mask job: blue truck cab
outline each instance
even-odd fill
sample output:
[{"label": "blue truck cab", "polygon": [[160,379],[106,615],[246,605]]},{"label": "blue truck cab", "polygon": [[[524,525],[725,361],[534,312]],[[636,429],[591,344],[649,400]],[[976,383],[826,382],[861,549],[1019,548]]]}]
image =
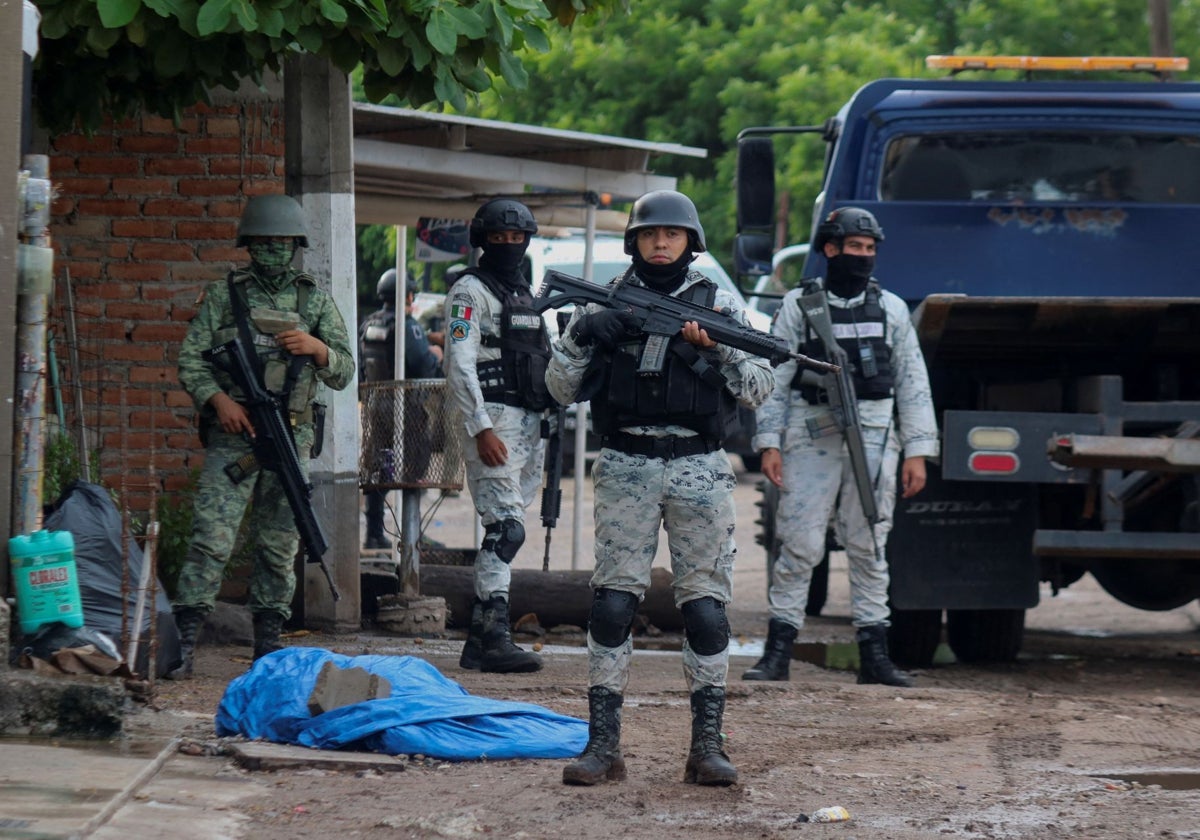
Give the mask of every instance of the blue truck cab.
[{"label": "blue truck cab", "polygon": [[[774,221],[772,134],[813,131],[827,142],[825,177],[814,207],[814,226],[836,207],[853,205],[873,212],[886,234],[876,265],[880,282],[910,304],[930,374],[944,451],[921,495],[898,501],[887,551],[892,577],[892,650],[897,659],[918,667],[932,661],[946,613],[946,638],[959,660],[1012,660],[1021,648],[1025,610],[1038,604],[1042,581],[1055,593],[1089,573],[1115,598],[1141,609],[1172,609],[1200,595],[1200,84],[1159,81],[972,81],[953,79],[881,79],[865,85],[822,127],[745,129],[739,137],[737,268],[741,275],[769,271]],[[824,256],[814,251],[805,262],[805,277],[824,274]]]}]

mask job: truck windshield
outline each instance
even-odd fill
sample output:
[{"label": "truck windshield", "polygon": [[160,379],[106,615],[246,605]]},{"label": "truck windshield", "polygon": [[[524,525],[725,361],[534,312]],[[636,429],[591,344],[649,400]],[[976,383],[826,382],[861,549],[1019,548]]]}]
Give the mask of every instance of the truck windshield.
[{"label": "truck windshield", "polygon": [[1034,132],[981,131],[902,136],[891,141],[887,147],[880,189],[882,201],[938,201],[1006,202],[1200,204],[1200,137],[1152,133],[1072,131]]}]

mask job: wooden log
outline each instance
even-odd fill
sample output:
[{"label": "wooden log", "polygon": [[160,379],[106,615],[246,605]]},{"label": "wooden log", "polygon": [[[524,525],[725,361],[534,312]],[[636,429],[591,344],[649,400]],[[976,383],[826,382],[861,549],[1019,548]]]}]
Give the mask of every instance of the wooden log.
[{"label": "wooden log", "polygon": [[[586,627],[591,605],[590,571],[548,571],[513,569],[510,596],[510,616],[513,621],[528,613],[536,613],[540,625],[547,630],[560,624]],[[433,565],[423,563],[420,568],[420,584],[422,597],[443,597],[447,606],[447,626],[466,630],[474,597],[473,570],[470,566]],[[653,568],[651,575],[651,584],[638,611],[651,624],[664,631],[678,631],[683,629],[682,615],[674,603],[670,572],[662,568]]]}]

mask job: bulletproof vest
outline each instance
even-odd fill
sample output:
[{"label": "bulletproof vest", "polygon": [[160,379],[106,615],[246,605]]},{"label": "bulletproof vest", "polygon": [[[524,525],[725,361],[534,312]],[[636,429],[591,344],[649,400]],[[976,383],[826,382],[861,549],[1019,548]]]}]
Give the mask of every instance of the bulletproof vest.
[{"label": "bulletproof vest", "polygon": [[501,331],[499,336],[485,334],[480,341],[485,346],[500,349],[500,359],[478,362],[477,375],[485,401],[502,403],[535,411],[543,410],[554,404],[545,383],[545,374],[551,354],[549,340],[541,314],[532,308],[533,296],[527,284],[514,288],[500,282],[487,271],[474,267],[462,272],[459,279],[468,274],[478,277],[501,303]]},{"label": "bulletproof vest", "polygon": [[[600,435],[613,434],[623,427],[638,425],[679,425],[693,430],[707,440],[721,442],[738,428],[737,402],[725,386],[727,381],[720,371],[718,348],[698,348],[677,333],[669,338],[661,373],[640,372],[642,356],[653,337],[642,333],[618,345],[611,354],[599,392],[591,401],[593,426]],[[717,288],[708,280],[687,288],[679,297],[712,308]]]},{"label": "bulletproof vest", "polygon": [[[307,315],[307,305],[315,279],[301,272],[294,277],[297,301],[295,310],[249,306],[245,283],[255,281],[252,269],[233,270],[227,279],[231,298],[231,309],[225,316],[227,320],[216,330],[214,347],[224,343],[239,335],[238,312],[245,312],[245,325],[258,356],[264,387],[276,394],[286,397],[288,409],[296,423],[310,422],[312,414],[311,404],[315,396],[317,384],[315,368],[309,357],[292,355],[277,345],[274,335],[290,329],[312,330]],[[232,384],[228,390],[233,398],[240,401],[246,397]]]},{"label": "bulletproof vest", "polygon": [[363,381],[374,382],[395,380],[394,365],[396,341],[396,313],[389,309],[381,309],[369,315],[360,328],[360,343],[361,377]]},{"label": "bulletproof vest", "polygon": [[[881,303],[881,291],[877,281],[872,280],[868,283],[863,303],[852,307],[828,307],[836,340],[845,352],[852,367],[852,381],[858,400],[872,400],[888,398],[893,395],[894,377],[891,361],[891,350],[886,341],[887,335],[886,314]],[[828,361],[828,354],[823,342],[806,322],[804,344],[800,352],[814,358]],[[824,397],[817,386],[805,384],[801,381],[803,371],[799,370],[791,383],[792,388],[800,391],[805,400],[814,404],[823,401]],[[813,280],[804,284],[804,294],[809,294],[820,288]]]}]

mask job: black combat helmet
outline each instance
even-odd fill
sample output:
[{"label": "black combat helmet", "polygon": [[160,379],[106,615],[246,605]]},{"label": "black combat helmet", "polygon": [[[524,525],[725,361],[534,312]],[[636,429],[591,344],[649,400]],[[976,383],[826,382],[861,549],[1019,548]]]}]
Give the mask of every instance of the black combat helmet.
[{"label": "black combat helmet", "polygon": [[397,277],[397,273],[394,268],[386,270],[380,277],[376,289],[376,296],[379,301],[385,303],[391,303],[395,301]]},{"label": "black combat helmet", "polygon": [[287,195],[273,194],[252,197],[247,203],[240,220],[237,236],[237,246],[246,246],[248,237],[294,237],[300,247],[308,247],[305,219],[303,208],[295,199]]},{"label": "black combat helmet", "polygon": [[517,230],[527,233],[527,239],[538,231],[538,227],[531,211],[523,203],[511,199],[499,198],[488,201],[478,209],[469,226],[469,242],[472,247],[483,247],[486,242],[486,234],[493,232]]},{"label": "black combat helmet", "polygon": [[833,241],[840,246],[841,241],[847,236],[855,235],[868,236],[879,242],[884,240],[884,233],[873,214],[863,209],[854,207],[842,207],[831,212],[818,227],[813,247],[819,250],[828,242]]},{"label": "black combat helmet", "polygon": [[645,194],[634,202],[624,236],[624,249],[626,254],[633,255],[636,251],[635,239],[637,230],[650,227],[673,227],[689,230],[689,248],[693,253],[706,251],[705,235],[696,208],[692,200],[680,192],[668,190],[657,190]]}]

